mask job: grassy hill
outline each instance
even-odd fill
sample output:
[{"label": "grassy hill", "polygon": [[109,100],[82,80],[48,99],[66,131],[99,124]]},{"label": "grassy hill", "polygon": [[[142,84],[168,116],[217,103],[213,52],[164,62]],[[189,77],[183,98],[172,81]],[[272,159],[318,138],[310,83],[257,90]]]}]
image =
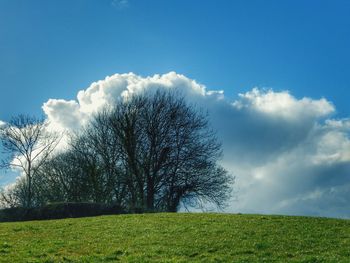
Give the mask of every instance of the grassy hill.
[{"label": "grassy hill", "polygon": [[350,262],[350,220],[343,220],[319,218],[274,216],[212,214],[186,214],[155,214],[104,216],[86,218],[10,223],[0,223],[0,262],[152,262],[156,261],[163,262]]}]

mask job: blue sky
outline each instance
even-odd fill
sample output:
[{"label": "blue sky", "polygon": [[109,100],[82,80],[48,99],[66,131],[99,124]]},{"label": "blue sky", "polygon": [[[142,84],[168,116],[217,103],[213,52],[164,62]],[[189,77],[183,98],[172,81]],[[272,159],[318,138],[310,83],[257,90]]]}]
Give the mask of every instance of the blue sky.
[{"label": "blue sky", "polygon": [[277,90],[290,90],[296,97],[325,97],[337,105],[338,114],[345,116],[350,113],[348,100],[350,81],[350,1],[327,1],[251,1],[159,0],[142,1],[138,0],[119,1],[105,0],[66,0],[52,1],[0,0],[0,79],[1,83],[0,110],[0,119],[6,120],[9,116],[21,112],[41,114],[41,104],[50,98],[74,98],[78,90],[86,88],[91,82],[115,73],[134,72],[144,76],[175,71],[195,79],[213,89],[224,89],[226,94],[233,97],[256,86],[273,88]]},{"label": "blue sky", "polygon": [[[350,218],[350,0],[327,1],[217,0],[50,0],[0,0],[0,121],[7,121],[12,114],[27,113],[39,116],[45,111],[45,115],[55,128],[72,129],[80,126],[89,119],[90,114],[102,105],[112,103],[125,92],[131,89],[139,91],[145,88],[164,87],[183,88],[189,99],[209,109],[212,124],[223,144],[224,157],[221,164],[238,178],[235,187],[238,199],[230,202],[226,212],[267,213],[312,215]],[[0,173],[0,186],[13,182],[15,175]],[[209,90],[224,90],[224,96],[217,93],[204,93]]]}]

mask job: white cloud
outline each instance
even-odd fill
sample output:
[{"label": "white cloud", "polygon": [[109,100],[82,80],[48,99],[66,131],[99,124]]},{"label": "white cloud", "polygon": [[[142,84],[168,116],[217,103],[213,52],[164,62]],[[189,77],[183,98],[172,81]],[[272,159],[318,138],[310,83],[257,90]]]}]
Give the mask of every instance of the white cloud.
[{"label": "white cloud", "polygon": [[[108,76],[103,80],[92,83],[86,90],[82,90],[78,92],[77,99],[68,101],[59,99],[49,99],[42,107],[52,126],[56,129],[63,129],[72,130],[77,129],[88,120],[89,116],[107,105],[113,105],[119,99],[128,97],[146,90],[155,90],[159,88],[168,88],[166,89],[176,88],[181,92],[194,99],[198,95],[202,97],[206,95],[205,87],[192,80],[174,72],[162,75],[155,75],[151,77],[143,78],[133,73],[123,74],[116,74],[112,76]],[[216,97],[217,93],[213,93],[209,96]]]},{"label": "white cloud", "polygon": [[248,92],[239,95],[235,102],[225,98],[223,91],[210,91],[203,85],[182,75],[171,72],[167,74],[142,77],[132,73],[114,75],[93,83],[86,89],[79,92],[75,101],[50,100],[44,104],[43,109],[52,125],[56,129],[76,130],[87,121],[92,114],[106,105],[110,105],[135,93],[163,88],[180,90],[189,101],[208,109],[213,127],[218,131],[218,137],[223,143],[224,152],[223,165],[237,177],[236,189],[238,192],[237,201],[231,203],[227,211],[234,212],[277,213],[350,217],[350,119],[338,120],[330,118],[335,111],[334,105],[324,98],[318,99],[304,98],[298,99],[286,91],[279,92],[255,88]]},{"label": "white cloud", "polygon": [[75,130],[80,128],[82,124],[86,122],[88,116],[80,109],[81,107],[76,101],[70,100],[72,101],[67,101],[59,99],[49,99],[42,107],[50,122],[51,126],[54,130],[64,130],[66,129],[71,130]]},{"label": "white cloud", "polygon": [[313,100],[309,98],[305,98],[298,100],[291,95],[290,95],[288,91],[278,92],[277,93],[272,90],[265,91],[254,88],[253,90],[244,94],[239,94],[240,99],[232,104],[239,109],[245,108],[269,115],[297,121],[301,118],[310,117],[312,118],[326,116],[334,112],[334,108],[332,104],[325,99]]},{"label": "white cloud", "polygon": [[128,5],[130,4],[128,0],[112,0],[111,3],[111,5],[115,8],[120,9],[124,9],[130,6]]},{"label": "white cloud", "polygon": [[0,128],[6,125],[6,123],[0,120]]}]

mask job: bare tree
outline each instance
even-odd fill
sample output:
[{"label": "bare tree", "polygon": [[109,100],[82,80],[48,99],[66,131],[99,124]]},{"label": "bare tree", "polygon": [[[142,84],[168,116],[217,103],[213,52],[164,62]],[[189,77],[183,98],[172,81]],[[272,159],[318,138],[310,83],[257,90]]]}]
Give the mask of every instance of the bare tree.
[{"label": "bare tree", "polygon": [[89,185],[88,177],[85,172],[87,170],[85,167],[85,163],[81,161],[75,151],[71,149],[57,153],[39,168],[36,175],[34,178],[35,194],[36,202],[43,204],[55,202],[76,202],[91,201],[91,189]]},{"label": "bare tree", "polygon": [[39,186],[35,191],[40,192],[41,200],[46,200],[46,202],[92,202],[112,204],[116,204],[122,207],[126,207],[124,195],[126,190],[125,186],[121,181],[120,160],[115,136],[107,123],[109,115],[107,110],[98,113],[85,128],[78,132],[71,134],[68,149],[56,154],[38,170],[35,180]]},{"label": "bare tree", "polygon": [[22,172],[24,176],[25,194],[26,197],[21,205],[26,207],[30,207],[34,205],[32,201],[33,193],[33,180],[38,170],[47,160],[59,142],[59,137],[57,134],[49,133],[47,130],[47,123],[42,119],[40,119],[26,115],[19,115],[12,118],[9,123],[0,128],[0,136],[3,150],[7,157],[2,161],[1,166],[3,168],[17,168]]},{"label": "bare tree", "polygon": [[26,187],[25,178],[21,177],[17,179],[15,183],[8,185],[3,189],[0,190],[0,208],[11,208],[21,206],[26,200]]},{"label": "bare tree", "polygon": [[[85,155],[88,155],[87,150],[92,151],[97,163],[100,166],[98,178],[101,196],[100,200],[106,203],[116,203],[121,206],[125,206],[124,201],[124,197],[126,189],[122,179],[121,160],[118,139],[111,128],[110,123],[110,118],[111,110],[107,108],[97,113],[80,135],[80,139],[75,138],[72,142],[73,149],[85,149]],[[83,140],[87,147],[83,147],[79,146]]]},{"label": "bare tree", "polygon": [[222,208],[229,195],[233,178],[217,162],[221,156],[221,146],[216,137],[214,131],[210,129],[207,115],[185,102],[185,98],[174,92],[158,91],[152,93],[137,95],[117,104],[110,115],[110,125],[116,137],[120,154],[124,180],[128,190],[131,208],[149,211],[177,211],[181,202],[190,205],[196,205],[206,202],[211,202]]}]

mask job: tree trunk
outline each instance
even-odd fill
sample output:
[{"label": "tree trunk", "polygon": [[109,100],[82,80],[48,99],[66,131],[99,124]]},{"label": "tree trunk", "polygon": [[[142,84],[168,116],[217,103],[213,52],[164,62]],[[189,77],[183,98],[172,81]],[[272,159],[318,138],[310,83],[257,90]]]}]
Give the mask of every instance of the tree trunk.
[{"label": "tree trunk", "polygon": [[155,196],[154,189],[154,182],[153,178],[149,177],[147,181],[147,210],[151,212],[154,211],[154,194]]}]

